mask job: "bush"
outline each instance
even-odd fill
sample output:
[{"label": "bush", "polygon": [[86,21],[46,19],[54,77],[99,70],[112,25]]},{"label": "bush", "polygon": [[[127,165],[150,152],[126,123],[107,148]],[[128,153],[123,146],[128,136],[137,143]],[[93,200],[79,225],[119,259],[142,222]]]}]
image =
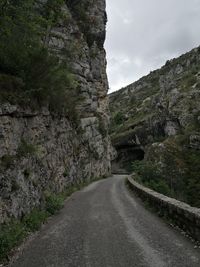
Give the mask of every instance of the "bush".
[{"label": "bush", "polygon": [[192,70],[188,72],[184,74],[184,75],[181,81],[182,87],[185,89],[187,89],[194,85],[197,81],[197,78]]},{"label": "bush", "polygon": [[19,222],[17,221],[13,221],[9,223],[10,224],[0,226],[0,261],[1,261],[6,257],[8,253],[12,248],[20,243],[26,235],[27,234],[25,229],[23,225]]},{"label": "bush", "polygon": [[[150,162],[146,161],[137,161],[132,164],[132,171],[136,172],[135,178],[138,182],[158,192],[175,198],[185,202],[195,207],[200,207],[200,152],[196,150],[185,148],[181,150],[180,156],[173,151],[172,157],[167,159],[162,170],[159,170],[155,163]],[[176,170],[180,168],[182,172]],[[181,139],[177,142],[182,141],[182,135]]]},{"label": "bush", "polygon": [[189,204],[193,206],[198,207],[200,208],[200,193],[199,195],[200,189],[200,152],[198,151],[187,150],[184,154],[185,160],[187,164],[187,168],[184,179],[186,182],[185,191],[187,199],[186,199]]},{"label": "bush", "polygon": [[69,112],[74,105],[76,90],[76,84],[72,75],[69,69],[67,55],[61,62],[59,57],[48,52],[47,45],[47,41],[50,37],[52,27],[57,25],[64,15],[62,10],[62,6],[65,0],[54,0],[42,1],[35,3],[35,0],[14,0],[6,1],[2,0],[0,4],[1,15],[0,20],[1,27],[0,30],[0,101],[8,101],[14,104],[28,105],[34,108],[43,105],[49,105],[51,110],[61,112]]},{"label": "bush", "polygon": [[23,138],[20,145],[18,148],[17,154],[20,158],[21,157],[29,155],[35,155],[37,152],[37,147],[35,145],[27,143]]},{"label": "bush", "polygon": [[30,231],[36,231],[40,229],[41,224],[45,222],[49,214],[45,211],[41,211],[36,209],[29,214],[24,217],[21,222],[16,220],[12,220],[10,223],[6,224],[0,225],[0,262],[2,262],[6,257],[11,250],[13,248],[21,243],[23,239],[27,236]]},{"label": "bush", "polygon": [[186,82],[186,87],[190,87],[194,85],[197,81],[197,80],[196,76],[191,76],[190,78],[189,76]]},{"label": "bush", "polygon": [[16,156],[12,155],[7,154],[7,155],[2,156],[1,161],[1,165],[6,169],[10,168],[13,164],[15,159],[15,157]]},{"label": "bush", "polygon": [[159,170],[158,169],[156,165],[151,162],[141,161],[135,161],[132,165],[132,170],[138,174],[141,177],[142,181],[150,182],[152,180],[156,180],[160,179],[160,175],[161,175]]},{"label": "bush", "polygon": [[63,207],[64,203],[64,197],[62,195],[58,195],[52,194],[47,193],[46,198],[46,211],[50,213],[52,215],[56,213]]},{"label": "bush", "polygon": [[48,213],[46,211],[42,211],[37,209],[34,209],[31,213],[27,215],[23,218],[22,222],[26,228],[27,230],[32,232],[36,231],[40,229],[42,223],[43,224],[45,222],[48,217]]},{"label": "bush", "polygon": [[90,30],[91,24],[92,22],[94,25],[95,21],[95,19],[94,21],[90,15],[89,17],[88,10],[91,5],[91,1],[87,0],[81,1],[67,0],[67,5],[70,6],[74,16],[76,16],[79,26],[83,32],[89,46],[93,46],[92,45],[94,41],[94,37]]},{"label": "bush", "polygon": [[132,166],[132,170],[136,173],[136,176],[135,177],[137,181],[142,183],[144,185],[160,193],[168,196],[172,196],[172,191],[167,183],[162,176],[160,171],[157,166],[153,163],[152,162],[140,161],[135,161]]},{"label": "bush", "polygon": [[46,207],[42,210],[35,208],[31,213],[24,216],[21,221],[14,220],[7,224],[0,225],[0,263],[5,260],[9,253],[15,246],[19,245],[28,234],[35,231],[39,230],[40,226],[46,221],[49,216],[54,214],[58,212],[62,208],[64,203],[64,199],[69,196],[74,192],[82,188],[87,185],[91,182],[97,180],[97,178],[90,181],[83,181],[70,186],[61,194],[58,195],[47,192],[45,192],[46,198]]},{"label": "bush", "polygon": [[124,115],[120,112],[119,112],[116,114],[115,115],[113,119],[114,123],[117,125],[119,125],[123,123],[124,119]]},{"label": "bush", "polygon": [[163,180],[159,180],[155,181],[153,180],[149,182],[147,182],[149,183],[145,182],[145,185],[154,190],[155,191],[159,192],[160,193],[168,196],[172,196],[172,193],[167,183]]},{"label": "bush", "polygon": [[24,83],[22,79],[14,76],[12,75],[0,73],[0,101],[3,102],[7,102],[7,101],[11,103],[15,102],[19,97],[19,93],[24,86]]},{"label": "bush", "polygon": [[198,176],[196,178],[192,177],[192,178],[190,177],[186,180],[188,180],[187,191],[187,200],[189,204],[195,207],[196,207],[200,208],[200,194],[199,196],[200,188],[200,180]]}]

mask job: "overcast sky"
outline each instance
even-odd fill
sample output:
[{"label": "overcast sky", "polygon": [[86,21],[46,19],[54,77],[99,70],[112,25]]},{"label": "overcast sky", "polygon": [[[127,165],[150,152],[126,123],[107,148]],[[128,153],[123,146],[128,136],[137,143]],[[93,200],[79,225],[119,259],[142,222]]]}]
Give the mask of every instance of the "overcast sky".
[{"label": "overcast sky", "polygon": [[110,92],[118,89],[134,81],[147,74],[152,70],[156,69],[163,65],[167,60],[178,56],[192,49],[200,44],[200,0],[107,0],[107,8],[108,18],[106,46],[108,66],[107,68],[110,87]]}]

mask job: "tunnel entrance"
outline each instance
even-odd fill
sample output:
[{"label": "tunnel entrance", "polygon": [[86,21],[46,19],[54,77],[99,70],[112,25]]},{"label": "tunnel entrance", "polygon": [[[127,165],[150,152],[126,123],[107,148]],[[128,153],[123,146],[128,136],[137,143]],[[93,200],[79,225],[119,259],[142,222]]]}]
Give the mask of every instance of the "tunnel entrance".
[{"label": "tunnel entrance", "polygon": [[145,155],[144,149],[141,146],[137,145],[119,145],[121,146],[116,146],[115,148],[117,151],[117,157],[112,163],[112,172],[115,173],[124,173],[126,174],[131,173],[132,169],[132,163],[135,161],[139,160],[143,160]]}]

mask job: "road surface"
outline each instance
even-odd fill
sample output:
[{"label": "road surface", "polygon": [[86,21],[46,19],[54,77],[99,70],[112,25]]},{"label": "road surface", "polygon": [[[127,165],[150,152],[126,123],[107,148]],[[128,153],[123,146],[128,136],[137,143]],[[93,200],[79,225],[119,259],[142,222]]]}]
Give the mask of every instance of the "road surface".
[{"label": "road surface", "polygon": [[81,191],[73,194],[71,198],[67,200],[64,208],[57,216],[53,217],[50,221],[40,232],[27,246],[17,261],[9,266],[16,267],[119,267],[200,267],[200,250],[194,248],[194,245],[178,232],[169,226],[161,219],[144,208],[143,204],[125,187],[125,176],[116,175],[111,178],[93,183]]}]

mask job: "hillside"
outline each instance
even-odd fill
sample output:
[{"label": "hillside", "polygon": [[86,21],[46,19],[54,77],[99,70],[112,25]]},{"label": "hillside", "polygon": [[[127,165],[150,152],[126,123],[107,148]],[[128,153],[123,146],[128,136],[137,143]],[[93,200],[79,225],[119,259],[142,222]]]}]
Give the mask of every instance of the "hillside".
[{"label": "hillside", "polygon": [[93,1],[50,0],[42,1],[38,0],[16,1],[1,1],[0,6],[1,13],[0,44],[0,178],[0,223],[6,222],[11,218],[22,218],[36,207],[42,208],[45,204],[46,198],[62,192],[74,184],[109,175],[110,171],[110,140],[108,134],[108,113],[107,94],[108,86],[106,72],[104,44],[106,19],[105,6],[105,1],[101,0]]},{"label": "hillside", "polygon": [[200,48],[198,47],[176,59],[169,60],[161,69],[152,72],[138,81],[110,95],[110,107],[112,116],[111,131],[112,142],[118,153],[118,157],[113,165],[138,172],[145,177],[142,182],[154,189],[160,191],[196,206],[200,207],[200,196],[199,192],[200,188]]}]

